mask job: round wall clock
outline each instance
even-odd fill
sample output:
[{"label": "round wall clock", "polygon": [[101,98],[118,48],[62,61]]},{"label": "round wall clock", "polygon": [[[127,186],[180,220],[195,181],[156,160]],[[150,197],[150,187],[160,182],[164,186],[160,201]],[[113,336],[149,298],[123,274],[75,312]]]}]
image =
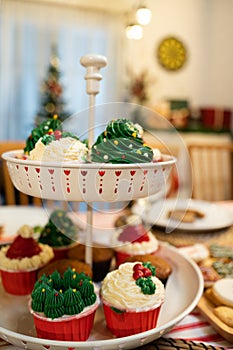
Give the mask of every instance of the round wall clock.
[{"label": "round wall clock", "polygon": [[187,52],[185,47],[183,43],[178,39],[174,37],[170,36],[162,40],[158,47],[157,51],[157,55],[159,62],[161,66],[168,70],[174,71],[178,70],[183,67],[183,66],[187,59]]}]

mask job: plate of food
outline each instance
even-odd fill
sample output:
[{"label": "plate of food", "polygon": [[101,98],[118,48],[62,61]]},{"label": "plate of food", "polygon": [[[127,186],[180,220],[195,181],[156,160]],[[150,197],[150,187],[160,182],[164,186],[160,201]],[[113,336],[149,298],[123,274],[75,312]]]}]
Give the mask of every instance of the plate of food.
[{"label": "plate of food", "polygon": [[19,347],[30,349],[46,349],[50,348],[57,349],[94,349],[98,348],[111,350],[120,348],[131,349],[142,345],[159,338],[165,334],[194,309],[200,299],[203,292],[203,278],[199,268],[196,264],[179,252],[176,248],[161,244],[159,251],[160,256],[167,260],[172,266],[172,274],[170,275],[165,287],[165,300],[161,308],[157,324],[155,328],[131,335],[127,336],[119,337],[114,336],[107,327],[102,304],[97,309],[92,330],[86,341],[63,341],[43,339],[37,337],[32,315],[28,306],[30,295],[22,296],[12,296],[6,293],[0,283],[0,307],[1,311],[0,328],[0,337],[9,342]]},{"label": "plate of food", "polygon": [[186,231],[200,232],[207,231],[218,230],[229,227],[233,224],[233,212],[226,206],[220,205],[216,203],[206,201],[189,199],[168,199],[164,200],[160,200],[155,202],[149,203],[146,209],[142,212],[143,220],[148,224],[162,228],[169,232],[173,231],[174,229]]},{"label": "plate of food", "polygon": [[198,304],[198,308],[201,313],[210,323],[216,331],[229,341],[233,342],[233,286],[233,278],[228,277],[217,281],[210,287],[206,289]]}]

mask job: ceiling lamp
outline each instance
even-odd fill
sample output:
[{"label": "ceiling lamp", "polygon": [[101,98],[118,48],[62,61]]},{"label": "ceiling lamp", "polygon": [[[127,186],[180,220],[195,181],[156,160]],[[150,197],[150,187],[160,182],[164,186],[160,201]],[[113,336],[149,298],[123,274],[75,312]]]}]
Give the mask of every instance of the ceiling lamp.
[{"label": "ceiling lamp", "polygon": [[136,14],[137,22],[142,25],[148,25],[150,23],[152,15],[151,12],[151,10],[145,6],[139,6],[136,12]]},{"label": "ceiling lamp", "polygon": [[139,40],[142,39],[143,35],[143,31],[142,27],[138,24],[131,24],[126,27],[126,37],[129,39]]}]

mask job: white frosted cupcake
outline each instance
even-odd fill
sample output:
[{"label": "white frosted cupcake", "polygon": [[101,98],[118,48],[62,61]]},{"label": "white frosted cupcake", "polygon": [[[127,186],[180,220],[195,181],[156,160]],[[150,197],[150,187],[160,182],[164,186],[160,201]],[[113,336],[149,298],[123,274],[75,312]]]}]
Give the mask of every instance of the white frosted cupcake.
[{"label": "white frosted cupcake", "polygon": [[34,149],[30,151],[29,158],[32,160],[38,160],[46,162],[53,161],[74,161],[79,163],[83,163],[87,162],[88,150],[87,145],[80,141],[78,137],[71,133],[67,132],[62,132],[56,129],[54,132],[45,135],[40,138],[37,142]]},{"label": "white frosted cupcake", "polygon": [[116,263],[117,267],[122,263],[128,258],[134,255],[152,254],[156,252],[159,248],[159,244],[154,234],[145,228],[140,217],[136,215],[131,215],[127,218],[126,223],[123,227],[119,227],[113,235],[111,243],[113,248],[115,252]]},{"label": "white frosted cupcake", "polygon": [[124,263],[120,265],[118,269],[111,272],[106,276],[102,283],[101,290],[101,294],[107,326],[112,333],[118,337],[122,337],[146,331],[156,327],[157,322],[161,306],[163,304],[165,296],[165,291],[164,286],[160,280],[155,275],[155,268],[149,263],[134,262],[136,263]]}]

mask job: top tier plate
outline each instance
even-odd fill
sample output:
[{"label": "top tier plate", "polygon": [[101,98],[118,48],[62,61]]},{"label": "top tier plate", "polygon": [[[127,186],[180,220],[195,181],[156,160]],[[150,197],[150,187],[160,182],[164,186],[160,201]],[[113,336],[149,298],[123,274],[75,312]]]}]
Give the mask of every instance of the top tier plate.
[{"label": "top tier plate", "polygon": [[6,160],[10,176],[14,185],[19,191],[32,196],[52,200],[88,202],[107,202],[128,201],[149,196],[166,189],[166,181],[176,160],[175,158],[168,155],[163,155],[163,161],[159,162],[128,164],[121,164],[91,163],[79,164],[72,162],[44,162],[22,159],[23,150],[17,150],[4,153],[1,157]]}]

